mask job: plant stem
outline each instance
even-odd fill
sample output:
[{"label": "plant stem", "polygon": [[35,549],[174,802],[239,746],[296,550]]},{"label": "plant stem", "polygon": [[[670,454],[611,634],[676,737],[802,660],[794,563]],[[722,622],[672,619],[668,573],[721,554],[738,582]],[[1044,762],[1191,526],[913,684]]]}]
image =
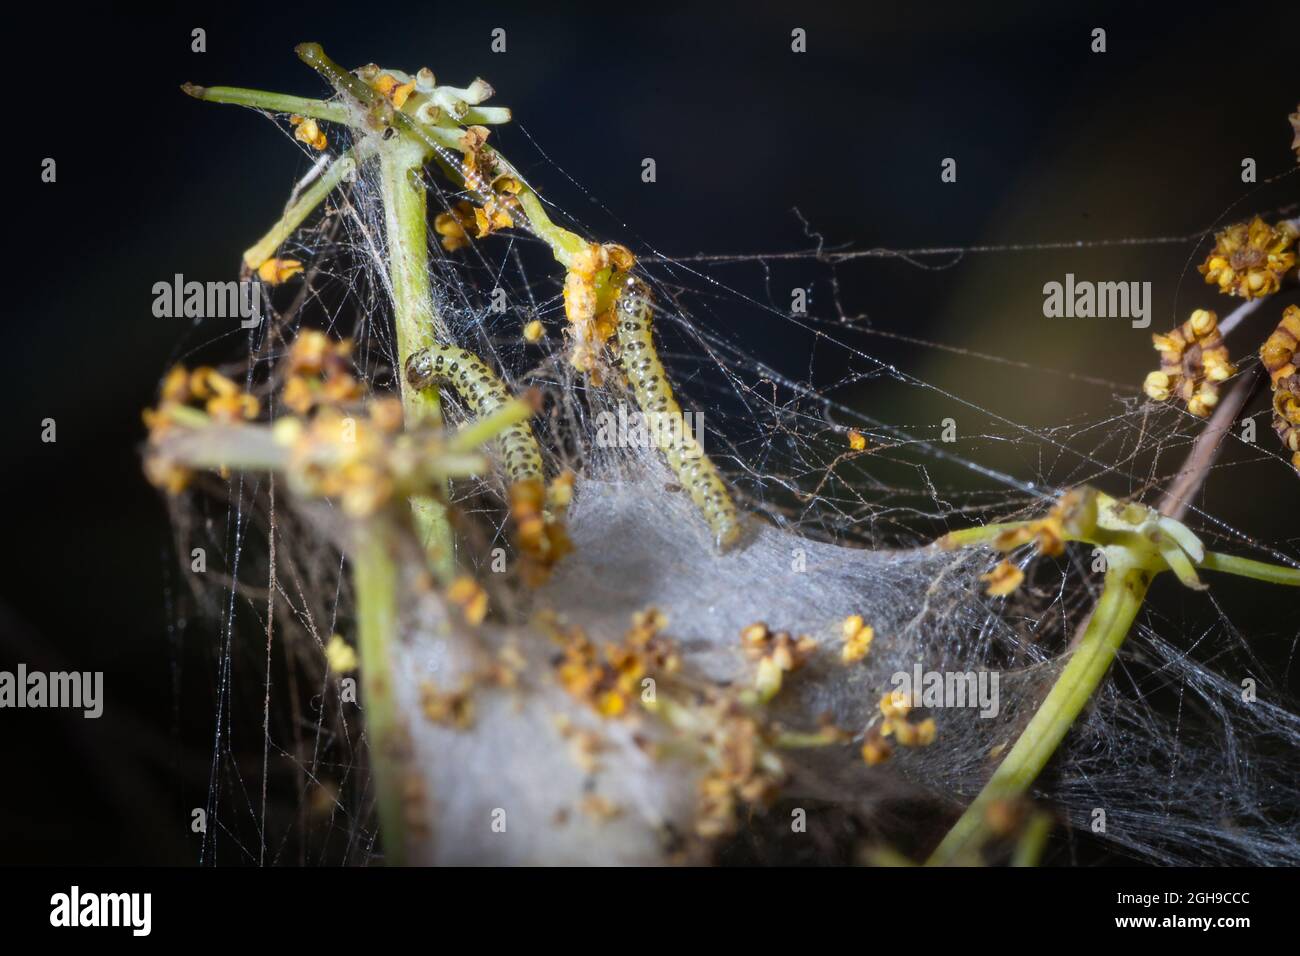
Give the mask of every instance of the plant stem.
[{"label": "plant stem", "polygon": [[1005,532],[1020,528],[1032,523],[1028,521],[1014,521],[976,526],[947,533],[935,542],[942,549],[949,550],[961,547],[968,547],[990,541]]},{"label": "plant stem", "polygon": [[295,48],[295,52],[303,62],[319,73],[336,89],[349,95],[364,107],[373,106],[383,98],[361,79],[342,67],[326,55],[320,44],[313,42],[299,43]]},{"label": "plant stem", "polygon": [[1038,865],[1052,828],[1052,816],[1043,812],[1037,812],[1032,815],[1027,823],[1014,851],[1011,863],[1012,867],[1034,867]]},{"label": "plant stem", "polygon": [[279,113],[289,113],[331,122],[346,123],[350,120],[350,112],[346,104],[339,102],[331,102],[257,90],[232,87],[203,87],[189,82],[181,86],[183,92],[197,99],[212,102],[257,108]]},{"label": "plant stem", "polygon": [[[424,159],[421,148],[399,137],[379,151],[380,181],[389,255],[389,275],[392,292],[398,356],[397,374],[408,428],[421,424],[441,424],[441,409],[437,388],[414,389],[406,380],[404,370],[407,359],[416,351],[436,345],[435,318],[429,281],[425,192],[415,179]],[[454,549],[450,525],[444,507],[432,497],[419,496],[411,500],[418,532],[434,571],[446,581],[454,576]]]},{"label": "plant stem", "polygon": [[406,839],[401,794],[409,747],[406,729],[398,711],[392,677],[392,639],[397,632],[397,568],[382,524],[375,522],[359,528],[352,559],[357,615],[357,642],[362,664],[362,704],[378,813],[386,860],[394,866],[404,863]]},{"label": "plant stem", "polygon": [[158,443],[158,448],[164,455],[190,468],[219,470],[227,468],[240,470],[272,472],[284,468],[288,461],[288,449],[276,442],[271,429],[251,424],[233,425],[215,422],[198,409],[179,406],[168,410],[168,414],[181,427],[168,432]]},{"label": "plant stem", "polygon": [[1200,567],[1207,570],[1220,571],[1265,582],[1289,586],[1300,586],[1300,569],[1285,567],[1235,556],[1214,552],[1207,552]]},{"label": "plant stem", "polygon": [[929,865],[947,865],[971,857],[988,836],[985,814],[991,804],[1023,794],[1035,780],[1101,682],[1128,633],[1148,589],[1153,574],[1126,561],[1126,552],[1119,548],[1107,548],[1108,565],[1102,592],[1083,636],[1050,692],[987,784],[954,825],[929,859]]},{"label": "plant stem", "polygon": [[357,167],[350,149],[339,156],[299,197],[267,234],[244,253],[244,260],[248,268],[255,270],[274,255],[280,246],[337,185]]},{"label": "plant stem", "polygon": [[526,420],[532,416],[534,410],[527,402],[516,399],[505,404],[485,417],[468,423],[452,436],[446,446],[448,452],[454,454],[462,454],[474,451],[484,444],[494,439],[504,430],[510,426]]},{"label": "plant stem", "polygon": [[571,260],[572,256],[586,248],[588,243],[575,234],[554,224],[550,218],[536,193],[521,180],[524,187],[517,197],[527,216],[535,234],[550,246],[556,260],[567,267]]},{"label": "plant stem", "polygon": [[[1222,445],[1242,409],[1251,398],[1262,379],[1259,373],[1261,366],[1255,366],[1245,370],[1226,397],[1220,401],[1210,421],[1197,437],[1184,465],[1163,497],[1158,509],[1164,515],[1178,521],[1182,521],[1195,496],[1204,484]],[[1226,335],[1226,331],[1221,326],[1220,333]]]}]

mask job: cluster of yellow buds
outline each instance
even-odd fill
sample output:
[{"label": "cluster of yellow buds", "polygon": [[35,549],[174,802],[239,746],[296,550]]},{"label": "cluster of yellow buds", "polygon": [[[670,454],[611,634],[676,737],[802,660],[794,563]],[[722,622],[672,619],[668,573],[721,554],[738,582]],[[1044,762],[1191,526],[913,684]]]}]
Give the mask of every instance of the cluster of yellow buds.
[{"label": "cluster of yellow buds", "polygon": [[482,623],[486,616],[489,606],[489,599],[486,590],[472,575],[460,575],[450,584],[445,595],[449,604],[458,608],[467,623],[474,626]]},{"label": "cluster of yellow buds", "polygon": [[442,237],[441,242],[445,251],[452,252],[468,245],[470,238],[482,238],[500,230],[513,227],[520,214],[518,196],[525,186],[515,176],[501,170],[493,155],[485,146],[490,131],[480,126],[471,126],[464,130],[460,140],[460,147],[463,157],[460,172],[467,186],[479,196],[483,204],[477,207],[467,200],[462,200],[435,217],[434,229]]},{"label": "cluster of yellow buds", "polygon": [[256,397],[240,388],[233,380],[206,366],[201,366],[187,373],[184,368],[177,366],[170,371],[164,380],[162,390],[162,409],[169,403],[200,403],[209,416],[216,421],[229,424],[256,418],[260,410],[260,403]]},{"label": "cluster of yellow buds", "polygon": [[434,229],[441,238],[441,243],[445,251],[452,252],[468,246],[471,238],[482,238],[502,229],[513,227],[514,223],[510,210],[514,205],[512,197],[521,187],[517,180],[507,177],[499,181],[499,189],[495,189],[484,206],[475,206],[467,200],[460,200],[448,210],[439,213],[435,216]]},{"label": "cluster of yellow buds", "polygon": [[[232,424],[256,418],[260,411],[260,403],[257,397],[242,389],[233,380],[206,366],[188,370],[179,365],[172,368],[163,379],[158,407],[143,411],[143,420],[149,434],[149,444],[154,447],[176,426],[183,409],[201,408],[213,423]],[[188,486],[193,476],[192,471],[164,456],[151,454],[145,459],[145,473],[150,482],[170,494],[178,494]]]},{"label": "cluster of yellow buds", "polygon": [[768,702],[780,691],[784,674],[800,669],[816,649],[817,644],[811,637],[804,635],[794,637],[787,631],[772,632],[765,623],[759,622],[743,628],[740,634],[741,642],[747,656],[758,662],[754,685],[761,702]]},{"label": "cluster of yellow buds", "polygon": [[292,259],[272,257],[265,260],[257,268],[257,273],[262,282],[272,286],[279,285],[300,274],[304,271],[303,263]]},{"label": "cluster of yellow buds", "polygon": [[461,200],[448,210],[436,214],[434,222],[434,230],[439,234],[443,248],[448,252],[453,252],[468,245],[469,241],[468,231],[473,228],[475,223],[474,208],[467,200]]},{"label": "cluster of yellow buds", "polygon": [[305,415],[318,405],[340,405],[355,402],[364,395],[364,386],[354,377],[351,356],[352,340],[333,341],[325,333],[315,330],[302,330],[290,347],[286,363],[286,375],[281,397],[286,406],[297,414]]},{"label": "cluster of yellow buds", "polygon": [[483,677],[487,682],[501,688],[512,689],[519,686],[520,677],[528,667],[528,663],[513,638],[504,643],[498,651]]},{"label": "cluster of yellow buds", "polygon": [[360,665],[359,657],[355,649],[339,634],[335,633],[331,636],[324,649],[325,659],[330,670],[336,673],[345,674],[354,671]]},{"label": "cluster of yellow buds", "polygon": [[514,176],[501,170],[493,154],[484,148],[490,131],[480,126],[469,126],[460,140],[463,157],[461,173],[467,185],[478,192],[484,204],[474,209],[475,222],[478,237],[486,236],[493,232],[514,226],[519,207],[518,196],[524,185]]},{"label": "cluster of yellow buds", "polygon": [[[426,719],[434,723],[458,729],[466,729],[472,726],[475,714],[475,695],[480,688],[514,689],[518,687],[520,674],[527,668],[527,662],[513,641],[507,641],[487,664],[476,671],[461,676],[457,689],[445,690],[432,681],[423,681],[420,686],[420,705]],[[472,578],[460,578],[448,590],[447,599],[454,603],[457,599],[455,592],[463,580],[473,582]],[[482,609],[486,612],[486,594],[479,588],[460,585],[462,589],[472,595],[483,594]]]},{"label": "cluster of yellow buds", "polygon": [[372,64],[360,70],[361,76],[371,87],[382,95],[397,109],[402,109],[411,94],[415,90],[416,84],[414,80],[408,79],[404,82],[388,72],[383,72],[377,67]]},{"label": "cluster of yellow buds", "polygon": [[918,722],[912,722],[909,718],[913,705],[908,695],[899,689],[884,694],[878,708],[883,719],[868,730],[860,753],[865,763],[873,766],[884,762],[892,756],[893,750],[890,739],[907,748],[928,746],[935,740],[937,729],[934,719],[928,717]]},{"label": "cluster of yellow buds", "polygon": [[562,687],[574,697],[585,702],[602,717],[619,718],[628,713],[629,705],[641,689],[641,681],[652,673],[671,675],[680,669],[680,658],[674,644],[661,633],[667,621],[655,608],[633,614],[632,625],[624,635],[622,642],[605,644],[603,652],[579,629],[572,629],[557,636],[564,650],[556,666],[556,675]]},{"label": "cluster of yellow buds", "polygon": [[272,427],[276,442],[289,448],[287,474],[295,491],[306,496],[338,498],[345,513],[352,517],[370,517],[396,497],[400,485],[406,485],[415,466],[402,455],[394,454],[393,438],[401,429],[401,406],[396,398],[384,398],[369,402],[367,417],[353,416],[333,406],[322,406],[310,421],[291,417],[281,419]]},{"label": "cluster of yellow buds", "polygon": [[844,642],[841,651],[841,659],[843,663],[848,664],[862,660],[867,654],[874,637],[874,629],[866,624],[861,615],[851,615],[842,621],[841,630]]},{"label": "cluster of yellow buds", "polygon": [[440,690],[433,681],[424,681],[420,686],[420,705],[425,717],[431,722],[461,730],[467,729],[472,726],[474,718],[474,708],[472,682],[466,680],[458,690]]},{"label": "cluster of yellow buds", "polygon": [[437,84],[435,74],[426,66],[412,74],[396,69],[386,69],[372,63],[359,68],[356,73],[359,78],[388,101],[393,107],[410,115],[422,124],[447,126],[469,121],[494,124],[509,122],[512,113],[508,108],[483,106],[484,102],[496,93],[482,78],[476,78],[466,89]]},{"label": "cluster of yellow buds", "polygon": [[1206,418],[1219,401],[1219,384],[1238,372],[1231,362],[1214,311],[1196,310],[1189,319],[1170,333],[1152,335],[1153,343],[1161,358],[1161,368],[1148,374],[1144,382],[1144,392],[1153,400],[1162,401],[1177,397],[1184,401],[1191,414]]},{"label": "cluster of yellow buds", "polygon": [[555,565],[573,549],[562,518],[572,496],[573,472],[565,472],[555,478],[548,489],[538,480],[522,480],[511,483],[508,490],[510,517],[514,525],[517,545],[522,556],[521,576],[527,587],[538,587],[546,581]]},{"label": "cluster of yellow buds", "polygon": [[525,324],[522,331],[523,338],[530,343],[535,343],[541,340],[545,334],[545,326],[540,320],[534,319]]},{"label": "cluster of yellow buds", "polygon": [[295,114],[290,116],[289,121],[294,130],[294,138],[318,151],[326,150],[328,143],[325,133],[321,131],[316,120],[311,118],[306,118]]},{"label": "cluster of yellow buds", "polygon": [[723,698],[709,709],[705,716],[711,728],[706,736],[712,762],[711,768],[699,784],[695,829],[698,836],[709,840],[734,832],[738,822],[738,810],[741,804],[762,805],[773,796],[784,778],[783,769],[768,746],[760,723],[732,698]]},{"label": "cluster of yellow buds", "polygon": [[1270,376],[1273,395],[1273,425],[1285,448],[1292,453],[1292,464],[1300,472],[1300,370],[1296,369],[1300,348],[1300,306],[1290,305],[1284,311],[1280,323],[1261,348],[1260,353],[1262,363]]},{"label": "cluster of yellow buds", "polygon": [[610,281],[611,272],[625,273],[635,265],[635,256],[625,247],[619,245],[590,243],[571,256],[563,291],[566,317],[570,325],[569,334],[573,344],[570,353],[570,362],[574,368],[591,376],[593,383],[599,385],[601,381],[599,358],[605,345],[616,330],[615,304]]},{"label": "cluster of yellow buds", "polygon": [[268,426],[251,423],[261,412],[258,398],[210,367],[172,369],[163,380],[159,405],[143,414],[150,438],[145,468],[149,480],[173,494],[183,490],[192,478],[191,468],[212,468],[226,476],[229,465],[282,472],[296,495],[340,499],[341,510],[350,517],[368,518],[390,503],[443,486],[448,479],[473,473],[485,466],[482,456],[471,453],[448,453],[440,435],[404,433],[402,404],[396,396],[373,398],[362,406],[363,386],[352,374],[349,344],[332,342],[320,332],[302,332],[281,365],[285,368],[284,403],[299,414],[281,416]]},{"label": "cluster of yellow buds", "polygon": [[[990,542],[997,551],[1008,553],[1026,545],[1032,545],[1041,556],[1056,557],[1064,553],[1067,538],[1096,520],[1096,499],[1085,489],[1075,489],[1064,494],[1043,518],[1023,522],[1000,532]],[[990,572],[981,576],[986,585],[986,593],[992,596],[1006,596],[1018,589],[1024,578],[1024,571],[1008,560],[1003,560]],[[951,534],[940,539],[939,545],[947,550],[959,545]]]},{"label": "cluster of yellow buds", "polygon": [[1009,552],[1027,544],[1033,544],[1040,554],[1051,557],[1059,556],[1064,553],[1065,539],[1065,524],[1068,518],[1068,511],[1072,504],[1064,498],[1043,517],[1000,533],[993,541],[993,548],[1003,552]]},{"label": "cluster of yellow buds", "polygon": [[1300,232],[1290,223],[1285,221],[1271,227],[1257,215],[1250,223],[1238,223],[1217,234],[1215,246],[1198,269],[1208,284],[1217,285],[1221,292],[1249,299],[1273,294],[1279,289],[1283,275],[1296,266],[1297,257],[1293,247]]},{"label": "cluster of yellow buds", "polygon": [[1003,560],[991,571],[980,576],[980,580],[986,584],[985,593],[990,596],[997,597],[1006,596],[1015,592],[1024,581],[1024,571],[1008,560]]}]

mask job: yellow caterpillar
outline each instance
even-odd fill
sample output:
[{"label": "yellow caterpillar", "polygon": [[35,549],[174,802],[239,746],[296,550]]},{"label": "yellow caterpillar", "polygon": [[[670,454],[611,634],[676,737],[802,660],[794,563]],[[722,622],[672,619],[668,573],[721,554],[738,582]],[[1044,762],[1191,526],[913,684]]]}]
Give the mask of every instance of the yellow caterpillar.
[{"label": "yellow caterpillar", "polygon": [[[406,379],[411,386],[421,390],[438,381],[452,384],[463,400],[471,404],[476,415],[481,418],[493,412],[511,400],[512,396],[506,386],[487,365],[466,349],[448,346],[434,346],[413,353],[408,359],[405,368]],[[528,422],[524,421],[509,426],[502,431],[499,440],[505,469],[511,482],[530,481],[544,482],[543,464],[539,447]]]},{"label": "yellow caterpillar", "polygon": [[646,418],[649,432],[698,509],[704,516],[713,532],[716,546],[724,550],[736,541],[741,531],[737,510],[717,469],[685,426],[683,416],[654,346],[652,327],[653,300],[649,288],[637,278],[626,274],[617,278],[616,329],[621,352],[621,363],[637,402]]}]

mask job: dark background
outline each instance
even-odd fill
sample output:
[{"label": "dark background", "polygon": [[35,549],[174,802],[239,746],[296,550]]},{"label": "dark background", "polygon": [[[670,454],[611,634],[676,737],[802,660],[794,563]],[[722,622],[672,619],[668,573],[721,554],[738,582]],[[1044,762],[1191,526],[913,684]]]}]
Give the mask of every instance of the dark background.
[{"label": "dark background", "polygon": [[[212,744],[216,664],[211,624],[176,625],[173,540],[164,504],[140,476],[141,413],[190,330],[151,313],[153,283],[172,276],[233,278],[241,251],[268,226],[305,163],[272,125],[246,110],[197,103],[178,92],[183,80],[325,96],[325,86],[292,55],[295,42],[317,40],[342,65],[432,66],[441,83],[485,76],[554,163],[534,162],[524,172],[599,236],[677,254],[766,252],[809,248],[795,206],[829,244],[900,247],[1182,235],[1297,200],[1297,176],[1251,192],[1239,179],[1241,157],[1256,157],[1261,180],[1294,167],[1285,117],[1297,107],[1297,14],[1287,6],[1091,4],[1087,12],[1046,10],[1043,5],[784,4],[596,6],[314,4],[192,7],[186,12],[78,13],[62,4],[8,37],[10,286],[3,352],[5,541],[0,551],[0,668],[106,670],[107,707],[98,722],[54,712],[0,712],[0,862],[195,862],[187,808],[202,805]],[[1066,272],[1155,281],[1157,330],[1214,301],[1188,263],[1199,247],[1190,243],[1081,252],[971,256],[955,269],[934,274],[876,259],[841,270],[843,303],[878,327],[1051,368],[1093,373],[1126,385],[1131,398],[1154,359],[1147,332],[1116,325],[1054,325],[1041,321],[1041,284]],[[872,354],[1024,424],[1107,414],[1116,392],[880,339]],[[1294,479],[1277,462],[1249,471],[1250,486],[1211,483],[1207,508],[1289,555],[1298,555]],[[799,376],[809,368],[807,335],[792,331],[745,344],[752,354]],[[1294,608],[1258,604],[1242,614],[1294,635]],[[934,410],[872,407],[885,421],[929,417]],[[537,156],[517,130],[499,140],[508,155]],[[939,159],[958,157],[959,183],[939,184]],[[508,29],[508,54],[491,55],[488,36],[496,25]],[[659,163],[653,194],[639,177],[642,156]],[[1089,53],[1091,27],[1108,29],[1108,53]],[[808,30],[809,53],[789,52],[792,27]],[[817,375],[838,379],[844,358],[826,355]],[[40,160],[58,159],[58,183],[40,183]],[[40,421],[56,418],[58,443],[40,442]],[[194,26],[207,29],[207,53],[189,51]],[[709,319],[741,326],[722,306]]]}]

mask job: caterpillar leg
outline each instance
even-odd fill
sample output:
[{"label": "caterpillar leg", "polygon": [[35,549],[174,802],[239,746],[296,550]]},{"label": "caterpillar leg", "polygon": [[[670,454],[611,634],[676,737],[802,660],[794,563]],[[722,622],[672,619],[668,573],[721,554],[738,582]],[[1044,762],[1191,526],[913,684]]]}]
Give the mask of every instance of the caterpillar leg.
[{"label": "caterpillar leg", "polygon": [[[435,346],[415,352],[409,357],[404,370],[407,382],[419,390],[436,382],[450,384],[473,409],[476,416],[482,418],[509,402],[512,396],[506,386],[486,364],[468,350],[450,346]],[[540,449],[527,421],[508,426],[499,438],[504,467],[511,482],[535,481],[544,486],[544,473]]]},{"label": "caterpillar leg", "polygon": [[711,528],[717,548],[725,550],[738,539],[741,528],[737,509],[717,469],[685,425],[683,416],[654,345],[652,326],[653,302],[651,292],[644,282],[630,275],[618,276],[616,313],[618,338],[622,355],[622,364],[636,400],[647,421],[649,431],[670,466]]}]

